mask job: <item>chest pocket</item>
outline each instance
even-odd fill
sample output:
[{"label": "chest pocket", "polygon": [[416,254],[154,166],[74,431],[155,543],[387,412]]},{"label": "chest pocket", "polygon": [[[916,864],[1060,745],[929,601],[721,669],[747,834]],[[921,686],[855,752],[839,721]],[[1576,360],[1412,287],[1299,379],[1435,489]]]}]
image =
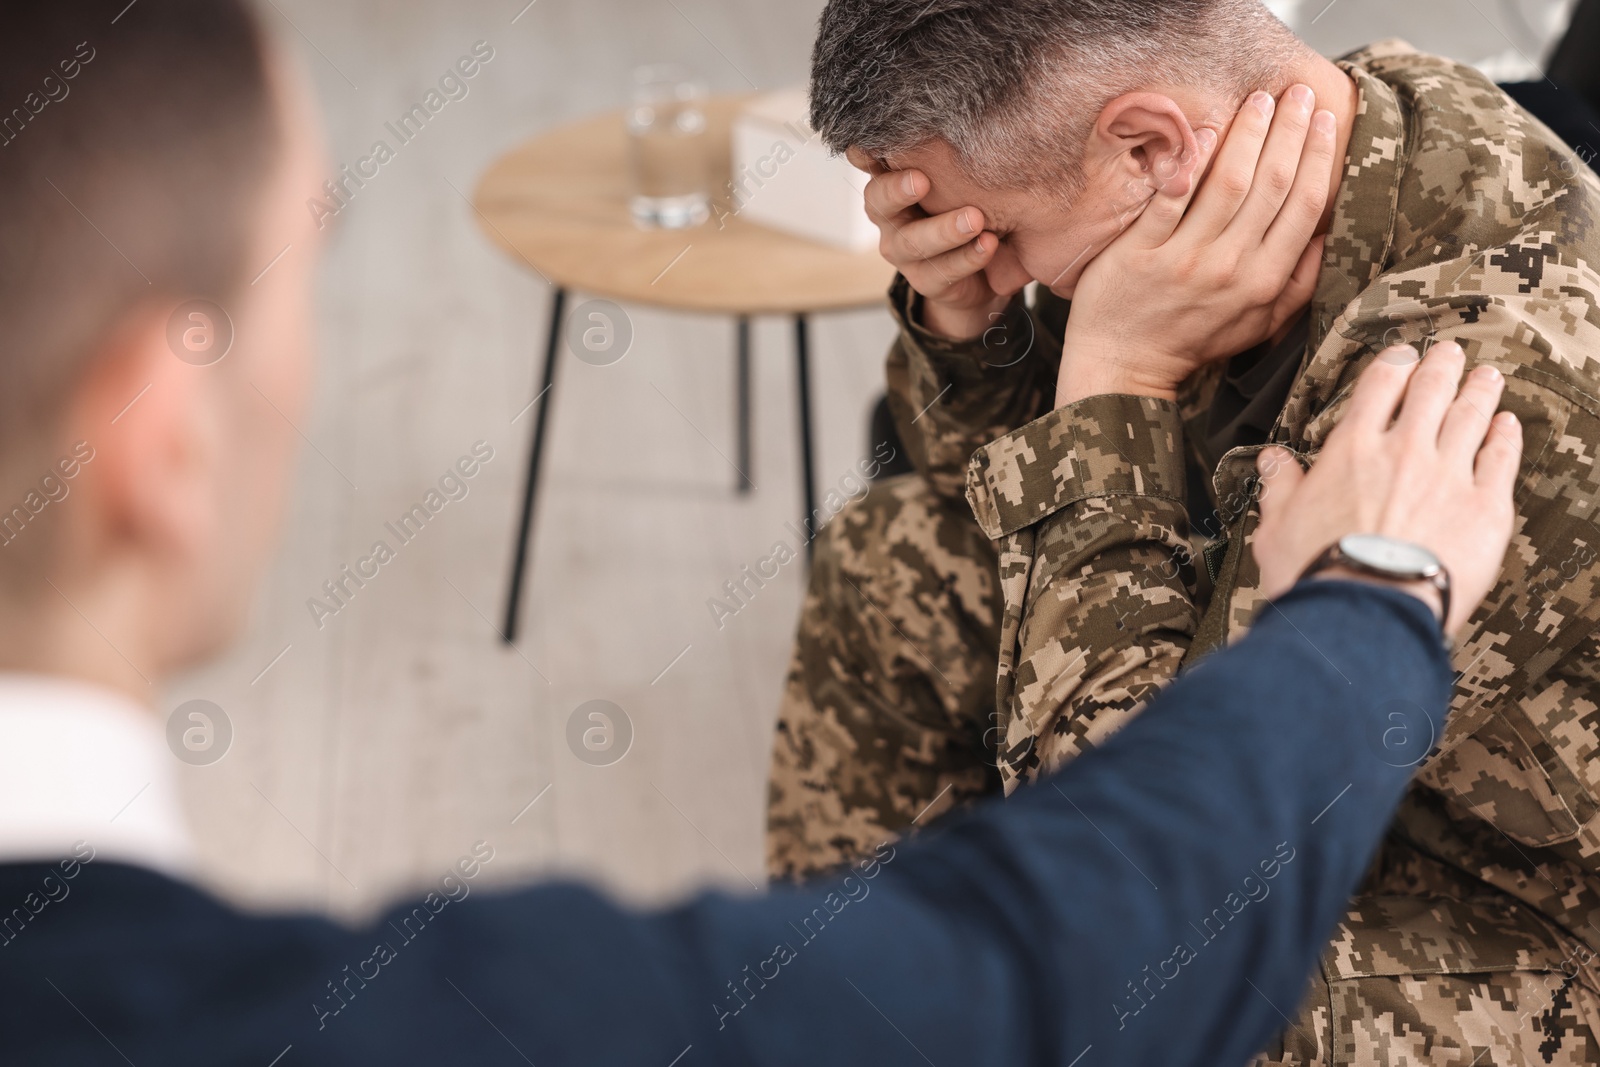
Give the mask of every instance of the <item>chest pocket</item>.
[{"label": "chest pocket", "polygon": [[1419,780],[1443,796],[1457,811],[1489,822],[1519,842],[1531,846],[1553,845],[1573,839],[1600,807],[1517,703],[1513,703],[1504,711],[1490,716],[1476,731],[1452,745],[1424,767]]}]

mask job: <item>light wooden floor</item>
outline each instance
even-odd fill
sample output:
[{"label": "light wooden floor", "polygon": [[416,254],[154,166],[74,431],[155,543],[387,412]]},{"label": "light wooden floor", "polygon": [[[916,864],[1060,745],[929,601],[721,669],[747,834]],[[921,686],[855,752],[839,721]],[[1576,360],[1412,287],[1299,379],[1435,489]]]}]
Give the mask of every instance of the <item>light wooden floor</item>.
[{"label": "light wooden floor", "polygon": [[[303,55],[327,113],[332,158],[349,163],[480,38],[496,50],[484,72],[345,210],[321,279],[322,369],[286,536],[247,639],[229,658],[172,688],[166,707],[200,696],[223,706],[237,730],[232,751],[214,766],[181,770],[208,878],[232,898],[253,905],[298,905],[352,915],[435,878],[480,839],[497,851],[488,873],[498,880],[559,872],[591,875],[631,899],[662,899],[708,881],[736,888],[761,882],[762,809],[769,738],[804,576],[793,564],[719,632],[705,604],[728,578],[769,551],[799,508],[791,330],[781,319],[756,326],[756,493],[732,494],[733,378],[731,323],[637,309],[633,350],[620,364],[598,369],[569,358],[562,363],[520,648],[504,649],[496,635],[531,418],[512,419],[532,399],[549,293],[482,240],[463,196],[494,155],[530,132],[622,101],[630,67],[644,61],[687,61],[720,90],[800,84],[821,0],[514,0],[279,0],[266,14]],[[864,452],[866,419],[892,329],[882,311],[821,319],[814,329],[820,485],[835,485]],[[1455,2],[1405,4],[1342,0],[1312,26],[1313,42],[1331,50],[1400,31],[1419,45],[1477,58],[1536,48],[1487,0],[1458,20],[1437,17]],[[451,504],[320,630],[305,605],[480,439],[495,453],[465,499]],[[566,719],[581,702],[614,700],[634,722],[632,751],[611,767],[586,766],[566,747]],[[1324,0],[1295,5],[1307,22]]]}]

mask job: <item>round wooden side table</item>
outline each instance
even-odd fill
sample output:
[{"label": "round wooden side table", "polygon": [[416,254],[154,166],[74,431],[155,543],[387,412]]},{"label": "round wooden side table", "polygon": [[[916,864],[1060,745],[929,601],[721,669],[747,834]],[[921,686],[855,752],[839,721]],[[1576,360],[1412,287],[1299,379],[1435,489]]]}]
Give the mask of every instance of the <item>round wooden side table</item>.
[{"label": "round wooden side table", "polygon": [[855,253],[832,248],[747,222],[736,214],[729,191],[731,121],[746,96],[712,96],[706,107],[712,173],[723,187],[714,192],[712,220],[696,228],[645,231],[634,224],[628,209],[627,137],[622,110],[609,112],[540,134],[514,147],[487,168],[471,201],[487,237],[551,285],[554,291],[525,483],[501,637],[515,640],[548,414],[554,399],[555,373],[568,294],[574,291],[619,301],[734,316],[737,323],[737,492],[751,490],[749,319],[766,313],[792,316],[795,328],[797,392],[805,520],[814,524],[815,508],[808,332],[810,314],[881,305],[894,270],[874,251]]}]

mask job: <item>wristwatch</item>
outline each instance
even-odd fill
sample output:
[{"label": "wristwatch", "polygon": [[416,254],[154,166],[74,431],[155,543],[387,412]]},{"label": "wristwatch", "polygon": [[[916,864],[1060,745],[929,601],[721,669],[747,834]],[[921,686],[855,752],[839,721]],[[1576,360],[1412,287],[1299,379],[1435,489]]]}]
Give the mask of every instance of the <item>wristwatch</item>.
[{"label": "wristwatch", "polygon": [[1367,575],[1397,582],[1429,581],[1439,593],[1441,606],[1440,615],[1441,631],[1449,617],[1451,586],[1448,570],[1431,550],[1417,544],[1377,534],[1353,534],[1345,536],[1322,552],[1301,575],[1303,579],[1334,566],[1343,566]]}]

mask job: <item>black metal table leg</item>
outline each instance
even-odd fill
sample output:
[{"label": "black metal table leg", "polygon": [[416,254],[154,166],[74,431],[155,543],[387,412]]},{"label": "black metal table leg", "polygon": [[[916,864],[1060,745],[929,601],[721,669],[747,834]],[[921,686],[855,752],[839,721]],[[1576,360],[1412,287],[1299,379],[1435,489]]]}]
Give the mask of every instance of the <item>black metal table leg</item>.
[{"label": "black metal table leg", "polygon": [[502,637],[506,644],[515,643],[518,631],[521,595],[528,563],[530,535],[548,415],[552,404],[558,350],[562,333],[567,290],[559,287],[554,290],[541,388],[534,401],[535,411],[522,507],[506,604]]},{"label": "black metal table leg", "polygon": [[737,319],[736,408],[737,432],[737,463],[739,474],[736,485],[737,492],[741,495],[746,495],[755,487],[752,480],[751,403],[750,323],[749,316],[739,315]]},{"label": "black metal table leg", "polygon": [[806,549],[808,563],[811,558],[818,516],[816,512],[808,334],[808,320],[804,313],[795,315],[796,358],[798,397],[798,419],[800,435],[804,513],[802,527],[807,533]]}]

